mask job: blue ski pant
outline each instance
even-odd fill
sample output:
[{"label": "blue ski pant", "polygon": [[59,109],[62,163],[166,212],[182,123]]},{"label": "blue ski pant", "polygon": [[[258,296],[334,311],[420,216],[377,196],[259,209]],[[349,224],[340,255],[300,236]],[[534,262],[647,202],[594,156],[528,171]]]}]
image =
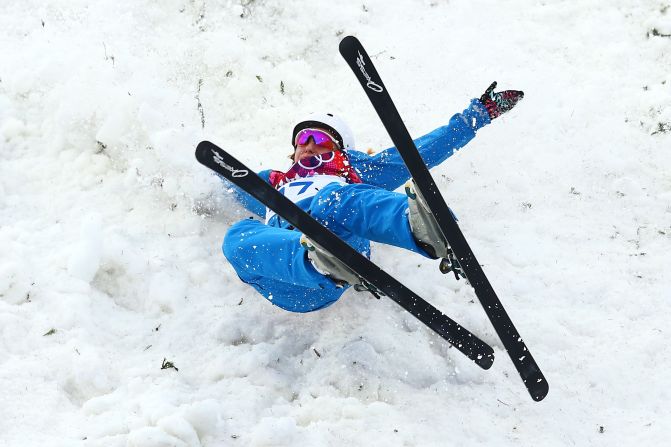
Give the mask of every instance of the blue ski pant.
[{"label": "blue ski pant", "polygon": [[[285,227],[267,225],[257,220],[247,219],[232,225],[225,236],[222,247],[224,254],[242,281],[249,284],[274,304],[286,310],[296,312],[309,312],[329,306],[341,297],[346,288],[337,287],[334,282],[317,271],[307,257],[307,252],[300,244],[301,232]],[[332,183],[322,188],[313,198],[300,201],[298,205],[354,248],[366,256],[370,255],[370,240],[407,249],[429,257],[416,243],[412,235],[407,215],[407,196],[367,184],[346,184]]]}]

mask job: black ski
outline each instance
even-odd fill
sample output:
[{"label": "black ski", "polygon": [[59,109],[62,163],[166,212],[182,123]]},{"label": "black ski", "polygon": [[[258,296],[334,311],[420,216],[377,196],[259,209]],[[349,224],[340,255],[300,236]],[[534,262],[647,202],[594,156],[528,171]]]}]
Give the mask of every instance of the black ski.
[{"label": "black ski", "polygon": [[433,212],[440,227],[466,276],[533,399],[538,402],[547,395],[549,388],[546,380],[504,308],[480,266],[442,196],[414,143],[377,71],[362,45],[354,36],[347,36],[341,42],[339,48],[341,54],[355,74],[408,168],[417,188]]},{"label": "black ski", "polygon": [[204,141],[197,146],[196,157],[199,162],[227,179],[244,190],[290,223],[314,242],[346,263],[352,270],[385,295],[389,297],[484,369],[490,368],[494,359],[493,349],[488,345],[403,285],[322,225],[243,164],[222,149],[210,142]]}]

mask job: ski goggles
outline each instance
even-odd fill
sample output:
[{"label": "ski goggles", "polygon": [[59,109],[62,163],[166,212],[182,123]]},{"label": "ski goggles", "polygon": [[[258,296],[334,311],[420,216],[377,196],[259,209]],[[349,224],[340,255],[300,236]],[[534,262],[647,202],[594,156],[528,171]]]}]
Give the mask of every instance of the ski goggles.
[{"label": "ski goggles", "polygon": [[305,145],[309,142],[309,138],[313,138],[315,145],[334,151],[340,149],[338,142],[329,134],[323,130],[311,128],[307,128],[298,132],[294,141],[294,146],[301,145]]}]

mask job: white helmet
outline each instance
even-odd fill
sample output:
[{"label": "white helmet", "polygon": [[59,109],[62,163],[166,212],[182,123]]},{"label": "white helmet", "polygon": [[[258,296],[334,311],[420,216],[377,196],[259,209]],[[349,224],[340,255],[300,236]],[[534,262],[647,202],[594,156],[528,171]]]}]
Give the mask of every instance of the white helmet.
[{"label": "white helmet", "polygon": [[296,124],[293,130],[291,143],[295,148],[295,140],[297,133],[304,129],[314,127],[321,128],[330,132],[343,150],[354,149],[354,137],[352,131],[345,121],[331,113],[312,113],[303,120]]}]

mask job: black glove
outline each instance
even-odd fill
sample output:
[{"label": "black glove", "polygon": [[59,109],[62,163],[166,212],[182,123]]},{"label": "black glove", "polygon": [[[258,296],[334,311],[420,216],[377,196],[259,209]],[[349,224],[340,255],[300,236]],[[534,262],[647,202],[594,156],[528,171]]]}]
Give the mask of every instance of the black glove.
[{"label": "black glove", "polygon": [[498,82],[494,81],[480,98],[480,102],[484,105],[487,110],[491,120],[512,109],[524,96],[524,92],[513,90],[507,90],[499,92],[493,92]]}]

